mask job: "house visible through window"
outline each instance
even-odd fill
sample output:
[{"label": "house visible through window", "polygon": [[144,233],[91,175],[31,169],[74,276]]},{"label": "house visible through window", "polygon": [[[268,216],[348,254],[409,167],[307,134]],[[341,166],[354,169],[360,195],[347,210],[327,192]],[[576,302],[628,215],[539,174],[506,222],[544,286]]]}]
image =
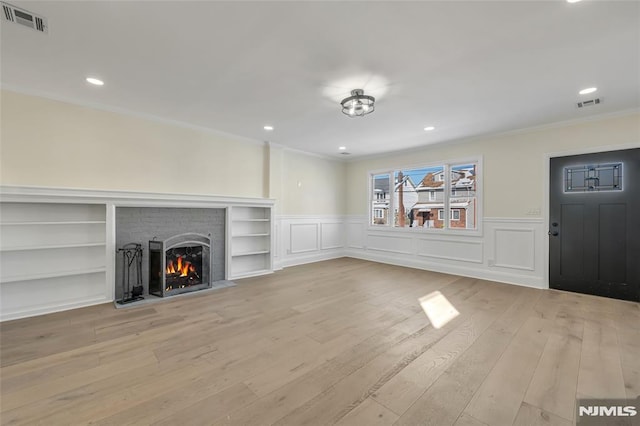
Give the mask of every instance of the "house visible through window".
[{"label": "house visible through window", "polygon": [[390,186],[390,178],[391,174],[387,173],[385,174],[377,174],[372,177],[372,192],[370,198],[370,206],[372,214],[371,222],[370,223],[374,225],[388,225],[388,215],[390,204],[389,190]]},{"label": "house visible through window", "polygon": [[434,229],[478,229],[478,197],[477,184],[479,171],[477,162],[473,161],[394,170],[371,174],[371,191],[370,200],[371,224],[407,228]]}]

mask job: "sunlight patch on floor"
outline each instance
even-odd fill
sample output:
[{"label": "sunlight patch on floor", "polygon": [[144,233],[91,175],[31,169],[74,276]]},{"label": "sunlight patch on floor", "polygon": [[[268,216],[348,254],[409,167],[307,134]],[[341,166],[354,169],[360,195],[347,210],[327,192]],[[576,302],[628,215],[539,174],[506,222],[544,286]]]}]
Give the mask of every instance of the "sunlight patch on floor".
[{"label": "sunlight patch on floor", "polygon": [[445,296],[438,291],[436,291],[418,299],[419,302],[423,310],[429,319],[434,328],[438,329],[442,327],[459,315],[459,313],[453,305],[448,300]]}]

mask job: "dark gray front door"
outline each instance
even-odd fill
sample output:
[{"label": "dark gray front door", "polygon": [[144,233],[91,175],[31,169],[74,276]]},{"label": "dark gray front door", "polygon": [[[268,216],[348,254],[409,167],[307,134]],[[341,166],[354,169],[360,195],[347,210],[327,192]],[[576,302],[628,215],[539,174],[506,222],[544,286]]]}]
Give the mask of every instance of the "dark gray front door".
[{"label": "dark gray front door", "polygon": [[550,214],[549,218],[550,278],[550,287],[565,290],[627,300],[640,301],[640,148],[616,151],[552,158],[550,170]]}]

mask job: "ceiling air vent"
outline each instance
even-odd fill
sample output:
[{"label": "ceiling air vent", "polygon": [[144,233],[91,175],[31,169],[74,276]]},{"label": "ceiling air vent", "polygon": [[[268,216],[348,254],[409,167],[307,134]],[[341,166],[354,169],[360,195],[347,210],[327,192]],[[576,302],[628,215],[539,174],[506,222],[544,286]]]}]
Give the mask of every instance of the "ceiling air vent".
[{"label": "ceiling air vent", "polygon": [[588,107],[597,105],[601,103],[601,99],[599,98],[589,100],[580,102],[577,103],[577,107],[580,108]]},{"label": "ceiling air vent", "polygon": [[18,8],[12,5],[2,2],[0,2],[2,6],[4,19],[10,22],[16,23],[43,33],[47,33],[48,29],[47,20],[44,18],[36,15],[23,9]]}]

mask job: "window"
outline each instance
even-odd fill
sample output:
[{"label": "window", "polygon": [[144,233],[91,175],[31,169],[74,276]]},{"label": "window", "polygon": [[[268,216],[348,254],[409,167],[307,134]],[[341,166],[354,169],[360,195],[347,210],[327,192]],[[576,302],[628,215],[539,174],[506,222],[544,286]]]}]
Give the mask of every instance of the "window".
[{"label": "window", "polygon": [[372,194],[371,195],[370,202],[372,214],[371,224],[376,225],[388,225],[388,213],[390,200],[389,199],[389,190],[390,174],[379,174],[373,176]]},{"label": "window", "polygon": [[477,215],[477,198],[476,194],[477,168],[477,163],[469,163],[465,164],[456,164],[450,166],[450,188],[449,205],[451,213],[449,227],[459,229],[476,229]]},{"label": "window", "polygon": [[371,225],[376,225],[401,228],[469,229],[474,230],[478,228],[478,161],[470,161],[430,165],[422,167],[391,170],[370,174],[371,190],[370,199]]}]

